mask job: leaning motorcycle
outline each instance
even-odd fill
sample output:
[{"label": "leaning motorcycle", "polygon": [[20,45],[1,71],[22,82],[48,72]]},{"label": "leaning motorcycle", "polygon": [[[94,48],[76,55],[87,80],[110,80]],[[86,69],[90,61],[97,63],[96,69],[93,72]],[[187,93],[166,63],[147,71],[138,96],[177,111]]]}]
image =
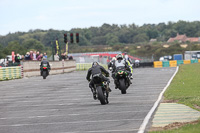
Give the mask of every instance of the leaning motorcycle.
[{"label": "leaning motorcycle", "polygon": [[126,94],[126,91],[130,85],[130,81],[131,83],[128,72],[123,68],[119,68],[115,74],[115,79],[116,77],[115,81],[118,89],[119,88],[121,90],[121,94]]},{"label": "leaning motorcycle", "polygon": [[96,96],[98,100],[99,100],[102,105],[108,104],[109,103],[108,99],[109,93],[109,85],[107,84],[110,84],[105,81],[103,81],[101,77],[103,75],[97,74],[95,75],[93,75],[94,89],[96,89]]},{"label": "leaning motorcycle", "polygon": [[47,64],[43,64],[42,69],[41,67],[42,71],[41,69],[42,74],[41,74],[43,77],[43,79],[47,79],[45,78],[47,77],[49,73],[49,68],[48,70]]}]

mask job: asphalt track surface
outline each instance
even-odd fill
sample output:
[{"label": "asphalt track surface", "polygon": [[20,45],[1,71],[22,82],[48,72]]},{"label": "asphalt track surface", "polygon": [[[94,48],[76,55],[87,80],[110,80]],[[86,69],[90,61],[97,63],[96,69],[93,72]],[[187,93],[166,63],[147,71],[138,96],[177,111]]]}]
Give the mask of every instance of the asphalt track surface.
[{"label": "asphalt track surface", "polygon": [[[88,87],[88,83],[86,80],[86,71],[79,71],[57,75],[50,75],[44,80],[40,77],[34,77],[0,82],[0,133],[137,133],[145,117],[153,106],[159,95],[177,68],[140,68],[138,69],[134,69],[133,79],[133,83],[127,91],[127,94],[122,94],[118,89],[114,89],[113,79],[110,84],[112,91],[110,94],[108,105],[101,105],[98,100],[93,100],[92,93]],[[146,131],[153,124],[149,121]]]}]

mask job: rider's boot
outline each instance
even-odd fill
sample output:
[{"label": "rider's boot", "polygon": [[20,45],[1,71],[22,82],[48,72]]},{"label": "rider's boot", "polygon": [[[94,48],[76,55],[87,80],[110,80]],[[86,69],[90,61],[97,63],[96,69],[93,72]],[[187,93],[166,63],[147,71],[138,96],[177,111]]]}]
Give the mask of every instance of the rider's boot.
[{"label": "rider's boot", "polygon": [[90,86],[89,86],[93,95],[94,100],[96,100],[97,99],[96,94],[96,90],[94,89]]}]

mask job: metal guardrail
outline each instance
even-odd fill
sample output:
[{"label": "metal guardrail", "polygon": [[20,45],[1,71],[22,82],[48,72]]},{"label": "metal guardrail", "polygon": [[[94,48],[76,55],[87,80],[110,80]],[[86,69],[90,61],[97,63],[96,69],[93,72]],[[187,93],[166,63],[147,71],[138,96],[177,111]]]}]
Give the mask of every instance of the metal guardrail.
[{"label": "metal guardrail", "polygon": [[0,70],[0,80],[6,80],[13,79],[17,79],[22,77],[22,75],[21,71],[22,73],[21,66],[16,66],[14,67],[1,67]]}]

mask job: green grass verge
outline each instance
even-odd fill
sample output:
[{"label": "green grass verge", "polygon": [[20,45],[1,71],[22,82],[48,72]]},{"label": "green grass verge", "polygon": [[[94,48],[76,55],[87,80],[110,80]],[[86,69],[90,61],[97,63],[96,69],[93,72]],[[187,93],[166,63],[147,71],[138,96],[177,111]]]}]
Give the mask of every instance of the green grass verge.
[{"label": "green grass verge", "polygon": [[193,124],[189,124],[182,127],[178,129],[169,130],[165,131],[154,131],[149,133],[200,133],[200,122],[199,120],[198,124],[194,124],[193,126]]},{"label": "green grass verge", "polygon": [[178,102],[179,103],[184,104],[190,107],[199,111],[200,111],[200,102],[200,63],[197,63],[195,64],[181,65],[178,72],[174,78],[170,85],[164,94],[165,99],[170,100],[177,100]]},{"label": "green grass verge", "polygon": [[[200,68],[200,63],[194,63],[196,64],[181,65],[178,72],[164,94],[165,100],[172,100],[177,101],[177,102],[188,106],[199,111],[200,111]],[[200,119],[198,123],[199,124],[193,124],[195,125],[189,124],[184,126],[178,129],[169,130],[163,131],[154,131],[149,133],[200,133]]]}]

